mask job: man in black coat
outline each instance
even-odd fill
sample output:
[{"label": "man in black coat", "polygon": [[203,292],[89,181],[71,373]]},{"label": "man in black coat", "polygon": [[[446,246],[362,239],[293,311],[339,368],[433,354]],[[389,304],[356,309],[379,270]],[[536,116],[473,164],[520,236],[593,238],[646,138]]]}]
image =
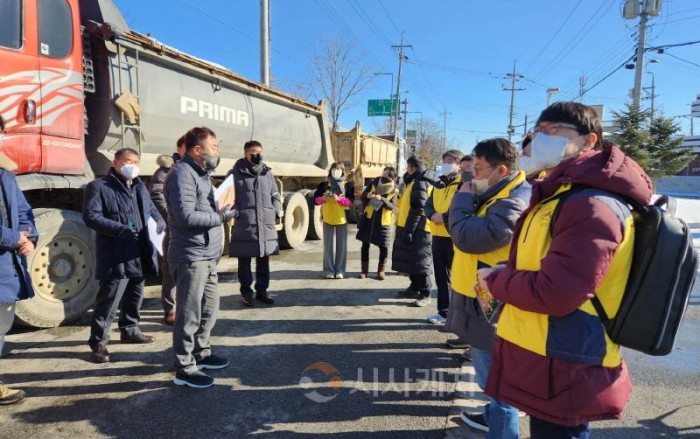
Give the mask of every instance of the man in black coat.
[{"label": "man in black coat", "polygon": [[[247,306],[253,306],[253,293],[256,293],[255,298],[262,303],[271,304],[275,301],[268,293],[270,279],[269,256],[279,252],[278,238],[275,221],[276,217],[281,216],[281,199],[272,170],[262,160],[262,145],[254,139],[244,144],[244,157],[236,162],[231,172],[234,178],[235,197],[234,208],[237,214],[231,233],[231,243],[229,249],[229,256],[238,258],[238,274],[243,304]],[[255,291],[252,287],[253,279],[251,267],[251,260],[254,256],[256,260],[256,274]]]},{"label": "man in black coat", "polygon": [[427,306],[431,301],[430,294],[432,267],[432,259],[431,236],[425,210],[425,205],[433,187],[425,175],[425,168],[422,161],[413,155],[407,161],[407,171],[403,178],[405,188],[399,199],[399,210],[392,255],[392,269],[398,272],[408,274],[411,282],[409,286],[403,294],[410,297],[418,297],[414,303],[418,307]]},{"label": "man in black coat", "polygon": [[93,314],[89,344],[92,350],[91,359],[97,363],[109,362],[108,344],[110,327],[118,307],[120,310],[119,325],[122,343],[152,343],[156,338],[142,334],[138,326],[144,287],[144,273],[157,273],[157,253],[149,238],[147,224],[150,217],[158,224],[158,232],[165,230],[165,223],[151,199],[144,183],[138,178],[140,157],[136,150],[125,148],[116,151],[112,167],[107,175],[88,184],[85,190],[83,208],[83,218],[87,226],[96,231],[96,277],[100,282]]}]

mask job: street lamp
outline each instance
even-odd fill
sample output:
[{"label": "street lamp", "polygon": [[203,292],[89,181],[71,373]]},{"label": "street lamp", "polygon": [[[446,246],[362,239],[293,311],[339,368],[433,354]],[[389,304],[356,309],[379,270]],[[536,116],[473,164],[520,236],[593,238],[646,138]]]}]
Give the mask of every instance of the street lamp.
[{"label": "street lamp", "polygon": [[[654,122],[653,121],[655,108],[655,98],[657,97],[655,93],[655,77],[654,72],[647,70],[646,73],[652,76],[652,80],[650,90],[651,88],[651,92],[649,98],[651,100],[650,111],[650,121]],[[659,63],[660,62],[657,58],[652,58],[648,60],[647,64]],[[646,91],[646,86],[642,88]]]},{"label": "street lamp", "polygon": [[547,88],[546,93],[546,106],[545,108],[549,107],[550,101],[551,96],[560,92],[560,88],[559,87],[555,87],[553,88]]}]

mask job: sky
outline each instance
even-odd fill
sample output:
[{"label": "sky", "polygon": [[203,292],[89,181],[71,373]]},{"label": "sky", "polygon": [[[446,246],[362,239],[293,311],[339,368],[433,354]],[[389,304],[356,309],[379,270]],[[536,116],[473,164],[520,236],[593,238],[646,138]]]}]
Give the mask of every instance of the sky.
[{"label": "sky", "polygon": [[[351,128],[358,119],[367,131],[374,132],[382,127],[383,117],[367,117],[367,99],[388,99],[391,86],[396,87],[399,55],[391,45],[407,44],[402,72],[402,99],[408,99],[408,119],[431,118],[441,126],[446,123],[447,137],[465,153],[479,140],[507,135],[511,93],[502,88],[511,88],[510,77],[515,62],[518,78],[514,100],[515,141],[520,139],[526,115],[530,125],[545,107],[548,87],[561,89],[550,101],[579,99],[581,76],[585,77],[584,104],[605,106],[604,120],[612,120],[612,112],[624,109],[634,82],[634,71],[622,67],[635,53],[639,19],[625,20],[621,13],[623,0],[355,0],[271,0],[271,76],[281,89],[290,90],[308,76],[311,54],[321,41],[339,35],[356,42],[358,58],[374,72],[394,74],[377,76],[340,117],[340,125]],[[220,64],[254,81],[260,81],[259,28],[260,0],[113,0],[133,30],[149,34],[161,42],[198,57]],[[700,93],[700,43],[666,48],[663,54],[647,52],[646,63],[642,86],[655,85],[655,109],[678,122],[684,134],[690,134],[690,105]],[[700,0],[661,0],[661,14],[648,20],[647,48],[700,42]],[[650,106],[650,99],[642,100],[642,109]]]}]

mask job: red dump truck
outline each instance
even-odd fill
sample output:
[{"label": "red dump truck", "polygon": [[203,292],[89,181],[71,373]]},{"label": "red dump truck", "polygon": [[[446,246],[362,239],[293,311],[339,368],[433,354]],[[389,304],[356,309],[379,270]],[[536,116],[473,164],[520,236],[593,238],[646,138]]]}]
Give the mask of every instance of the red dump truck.
[{"label": "red dump truck", "polygon": [[28,263],[37,297],[18,303],[16,314],[19,323],[39,327],[49,327],[80,318],[91,305],[97,290],[92,232],[84,225],[80,211],[84,185],[108,171],[115,151],[125,146],[141,151],[142,175],[147,177],[156,170],[156,156],[173,153],[176,139],[193,125],[204,125],[213,129],[221,141],[222,162],[215,177],[223,177],[242,153],[243,143],[254,138],[264,144],[266,161],[273,169],[284,197],[284,216],[279,226],[281,243],[288,248],[298,246],[308,237],[319,239],[320,219],[309,193],[324,178],[333,159],[325,108],[246,79],[222,67],[171,48],[146,35],[131,30],[111,0],[1,0],[0,5],[0,113],[7,131],[1,150],[18,164],[18,181],[33,208],[40,237],[36,249]]}]

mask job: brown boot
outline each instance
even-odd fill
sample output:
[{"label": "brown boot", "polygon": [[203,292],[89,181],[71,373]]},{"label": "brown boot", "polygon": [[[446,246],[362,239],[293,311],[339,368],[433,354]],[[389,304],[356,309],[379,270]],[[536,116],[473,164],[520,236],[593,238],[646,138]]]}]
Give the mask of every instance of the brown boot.
[{"label": "brown boot", "polygon": [[369,261],[361,261],[361,271],[358,277],[361,279],[365,279],[367,276],[368,271]]},{"label": "brown boot", "polygon": [[386,277],[385,272],[385,263],[379,263],[378,268],[377,279],[380,280],[385,280]]}]

